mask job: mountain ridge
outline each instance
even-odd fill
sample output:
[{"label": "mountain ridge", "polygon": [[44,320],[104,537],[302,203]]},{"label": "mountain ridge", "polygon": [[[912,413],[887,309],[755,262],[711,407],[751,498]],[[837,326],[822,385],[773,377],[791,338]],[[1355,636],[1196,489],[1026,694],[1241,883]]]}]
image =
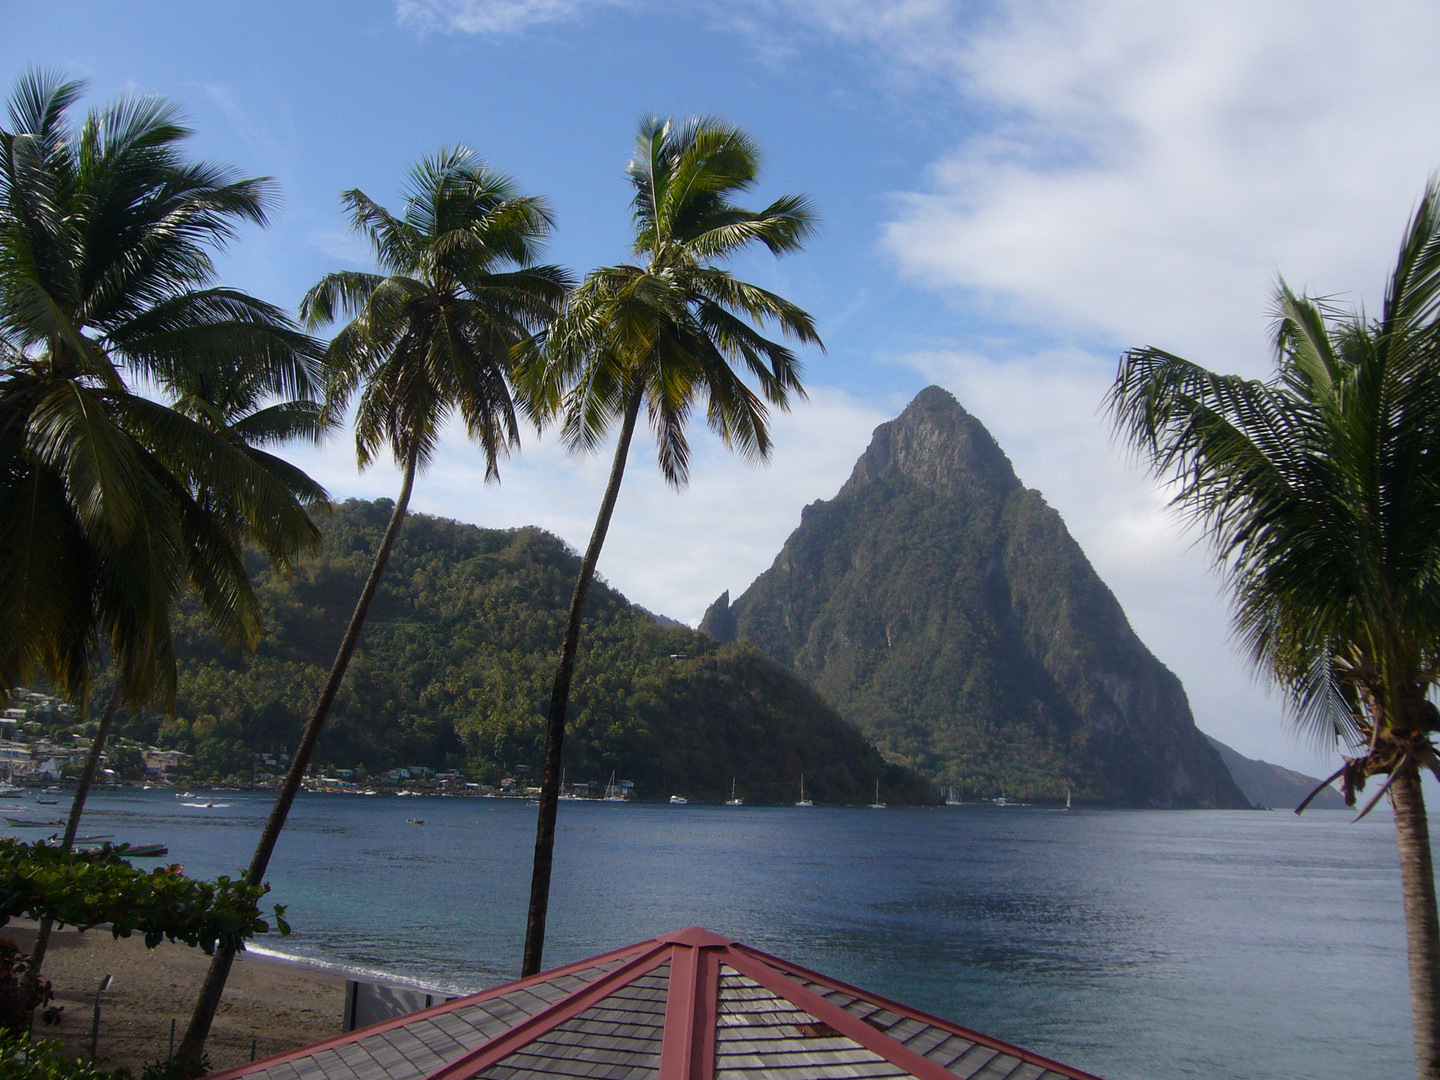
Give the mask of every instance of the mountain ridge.
[{"label": "mountain ridge", "polygon": [[700,628],[720,641],[746,639],[803,677],[889,756],[969,795],[1063,799],[1068,787],[1083,801],[1120,806],[1249,807],[1219,755],[1196,728],[1180,681],[1145,647],[1055,510],[1022,483],[993,435],[947,391],[934,386],[923,389],[896,419],[880,425],[835,498],[809,504],[770,568],[732,602],[726,593],[707,611]]}]

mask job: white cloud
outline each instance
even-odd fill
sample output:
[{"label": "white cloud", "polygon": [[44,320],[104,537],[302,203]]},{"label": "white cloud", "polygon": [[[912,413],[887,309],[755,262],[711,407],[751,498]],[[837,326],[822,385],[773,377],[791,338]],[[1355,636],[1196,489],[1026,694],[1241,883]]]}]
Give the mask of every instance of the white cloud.
[{"label": "white cloud", "polygon": [[[1430,61],[1440,47],[1440,7],[1406,0],[1357,6],[1346,4],[1097,0],[1055,5],[1027,0],[1007,6],[1007,18],[964,37],[931,5],[893,5],[909,17],[879,24],[869,15],[848,25],[892,50],[892,60],[945,69],[964,95],[993,109],[994,124],[934,164],[925,189],[901,195],[885,243],[903,269],[929,285],[971,291],[1023,323],[1044,326],[1072,339],[1079,330],[1122,345],[1161,344],[1216,366],[1254,368],[1263,361],[1268,299],[1277,271],[1299,286],[1375,299],[1407,216],[1427,176],[1440,162],[1440,70]],[[933,43],[914,55],[893,49],[921,37]]]},{"label": "white cloud", "polygon": [[589,8],[610,5],[615,0],[396,0],[397,19],[423,30],[458,31],[468,33],[514,33],[532,25],[560,21],[574,17]]}]

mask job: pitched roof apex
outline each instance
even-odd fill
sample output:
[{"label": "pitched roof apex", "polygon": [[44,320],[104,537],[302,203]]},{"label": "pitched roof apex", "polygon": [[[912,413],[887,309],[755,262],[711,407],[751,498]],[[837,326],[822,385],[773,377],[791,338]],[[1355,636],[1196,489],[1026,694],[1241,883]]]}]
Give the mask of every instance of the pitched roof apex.
[{"label": "pitched roof apex", "polygon": [[691,947],[726,947],[737,944],[735,939],[722,936],[697,925],[693,925],[682,929],[658,936],[655,940],[663,944],[685,945]]}]

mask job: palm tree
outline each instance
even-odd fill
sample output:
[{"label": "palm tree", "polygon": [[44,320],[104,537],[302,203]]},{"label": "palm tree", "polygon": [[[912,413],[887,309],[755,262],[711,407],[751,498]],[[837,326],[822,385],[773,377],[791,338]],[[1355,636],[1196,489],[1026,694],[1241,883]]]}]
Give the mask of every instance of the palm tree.
[{"label": "palm tree", "polygon": [[[299,471],[248,445],[237,427],[199,421],[138,392],[130,383],[175,396],[208,369],[211,388],[246,386],[245,399],[255,408],[287,390],[306,395],[319,357],[319,347],[276,309],[240,292],[214,286],[211,253],[232,237],[237,220],[264,224],[269,195],[265,181],[240,179],[226,169],[184,161],[178,146],[188,135],[172,107],[156,99],[121,99],[72,128],[66,117],[84,85],[33,71],[19,81],[0,140],[0,550],[0,687],[7,690],[37,668],[86,713],[97,668],[107,657],[117,680],[92,742],[62,843],[72,842],[118,705],[173,702],[176,675],[168,618],[179,593],[192,587],[217,628],[235,642],[253,647],[260,633],[260,612],[246,575],[240,545],[254,541],[282,566],[320,540],[304,506],[325,503],[324,493]],[[50,926],[43,922],[26,978],[37,981]]]},{"label": "palm tree", "polygon": [[[487,480],[498,476],[498,458],[518,444],[518,427],[509,382],[514,358],[535,333],[549,324],[570,282],[562,269],[533,262],[554,223],[543,199],[518,195],[512,180],[490,169],[467,149],[455,148],[423,161],[412,170],[403,218],[393,216],[358,189],[343,193],[354,229],[367,235],[383,273],[339,272],[328,275],[305,296],[300,311],[311,328],[331,323],[343,313],[353,316],[326,349],[326,413],[333,417],[343,413],[361,386],[355,421],[359,465],[366,468],[387,445],[403,473],[402,486],[363,589],[246,873],[246,881],[260,884],[360,635],[366,617],[403,524],[416,475],[431,459],[447,418],[456,411],[486,456]],[[178,1055],[182,1070],[198,1073],[205,1044],[235,953],[218,947]]]},{"label": "palm tree", "polygon": [[1426,1080],[1440,1079],[1440,927],[1420,769],[1440,773],[1433,740],[1440,714],[1428,697],[1440,674],[1440,447],[1440,185],[1431,181],[1410,224],[1378,318],[1294,293],[1282,282],[1277,291],[1276,371],[1267,382],[1220,375],[1155,348],[1127,352],[1107,401],[1118,430],[1158,477],[1175,484],[1174,507],[1204,530],[1231,591],[1235,631],[1257,669],[1284,690],[1302,727],[1332,743],[1343,738],[1355,748],[1336,775],[1351,806],[1370,776],[1386,777],[1359,816],[1389,792],[1399,843],[1418,1075]]},{"label": "palm tree", "polygon": [[[522,378],[537,417],[563,416],[563,439],[572,453],[596,451],[618,419],[619,436],[605,492],[573,593],[549,705],[541,795],[522,976],[541,970],[569,692],[588,593],[614,508],[642,405],[658,440],[658,464],[667,482],[680,489],[688,482],[689,448],[685,428],[698,399],[705,401],[707,422],[726,445],[753,461],[767,460],[771,449],[766,401],[785,410],[792,395],[803,396],[795,354],[754,329],[773,320],[785,334],[803,343],[821,344],[809,314],[781,297],[740,280],[716,264],[758,242],[778,256],[799,249],[816,224],[812,209],[804,196],[784,196],[758,212],[743,209],[730,200],[753,186],[759,171],[759,150],[742,130],[712,118],[696,118],[678,126],[656,119],[642,121],[628,174],[634,189],[635,253],[645,264],[602,267],[590,273],[570,297],[545,346],[527,361]],[[742,372],[758,383],[759,396],[745,383]]]}]

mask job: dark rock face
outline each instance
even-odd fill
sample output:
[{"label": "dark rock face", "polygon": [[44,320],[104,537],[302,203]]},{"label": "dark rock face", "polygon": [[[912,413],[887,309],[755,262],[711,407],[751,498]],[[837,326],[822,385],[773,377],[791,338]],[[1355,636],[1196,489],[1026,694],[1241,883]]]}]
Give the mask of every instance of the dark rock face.
[{"label": "dark rock face", "polygon": [[1024,488],[994,438],[947,391],[930,386],[894,421],[881,425],[836,498],[811,504],[775,561],[733,605],[722,595],[701,625],[719,639],[745,638],[802,675],[886,753],[971,796],[1064,799],[1068,787],[1079,800],[1136,807],[1244,807],[1249,805],[1215,751],[1195,726],[1182,685],[1145,647],[1057,514],[1035,491]]}]

